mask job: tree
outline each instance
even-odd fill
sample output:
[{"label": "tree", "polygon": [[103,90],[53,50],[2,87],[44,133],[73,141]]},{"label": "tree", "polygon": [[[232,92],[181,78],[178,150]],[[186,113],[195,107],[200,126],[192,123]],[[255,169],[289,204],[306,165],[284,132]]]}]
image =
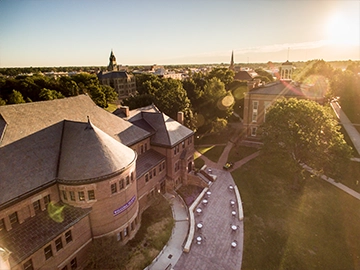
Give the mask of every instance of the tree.
[{"label": "tree", "polygon": [[6,105],[6,101],[4,100],[0,97],[0,106]]},{"label": "tree", "polygon": [[234,80],[234,75],[235,75],[233,71],[227,68],[216,68],[212,70],[211,70],[207,77],[210,79],[214,78],[218,78],[221,82],[223,82],[227,90],[228,85]]},{"label": "tree", "polygon": [[107,104],[112,102],[116,100],[118,97],[118,95],[112,87],[107,85],[100,85],[100,87],[102,91],[105,95],[106,100]]},{"label": "tree", "polygon": [[[261,69],[255,69],[255,72],[259,75],[259,79],[261,79],[261,80],[266,82],[270,82],[274,81],[274,79],[272,75],[268,72],[260,68]],[[257,78],[256,76],[255,78]],[[266,78],[268,79],[265,79]]]},{"label": "tree", "polygon": [[319,172],[323,172],[328,175],[338,177],[341,175],[341,169],[351,156],[351,149],[346,143],[342,135],[339,131],[339,127],[337,122],[330,113],[328,108],[326,108],[313,101],[293,99],[282,99],[276,102],[270,109],[266,115],[266,120],[262,127],[262,133],[264,145],[263,149],[265,154],[269,154],[272,160],[276,160],[276,156],[284,156],[288,163],[289,169],[295,173],[295,177],[297,177],[301,169],[299,164],[304,163]]},{"label": "tree", "polygon": [[22,95],[19,91],[15,90],[13,90],[9,97],[9,99],[8,103],[11,104],[16,104],[25,103],[25,101]]},{"label": "tree", "polygon": [[39,97],[43,100],[52,100],[62,98],[64,98],[64,96],[60,93],[55,90],[52,90],[44,88],[40,91]]},{"label": "tree", "polygon": [[108,105],[106,100],[106,96],[99,85],[91,85],[87,88],[88,92],[88,93],[95,104],[102,108],[106,108]]}]

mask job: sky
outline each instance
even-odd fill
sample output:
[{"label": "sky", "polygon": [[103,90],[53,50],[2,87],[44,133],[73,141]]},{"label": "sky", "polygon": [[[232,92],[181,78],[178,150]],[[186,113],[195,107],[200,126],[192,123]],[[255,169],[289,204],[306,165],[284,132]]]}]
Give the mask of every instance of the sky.
[{"label": "sky", "polygon": [[315,59],[322,59],[326,61],[345,60],[360,60],[360,0],[327,1],[323,0],[160,0],[101,0],[0,0],[0,67],[85,66],[108,66],[110,51],[113,50],[118,64],[131,66],[156,64],[160,65],[229,63],[233,50],[235,63],[256,63],[292,61],[305,61]]}]

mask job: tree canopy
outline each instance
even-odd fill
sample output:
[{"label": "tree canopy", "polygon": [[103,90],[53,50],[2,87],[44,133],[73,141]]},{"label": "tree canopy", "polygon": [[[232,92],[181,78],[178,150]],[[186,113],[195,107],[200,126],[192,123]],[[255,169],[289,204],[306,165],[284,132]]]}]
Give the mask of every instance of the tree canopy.
[{"label": "tree canopy", "polygon": [[59,98],[75,96],[81,94],[88,94],[98,106],[105,108],[111,102],[117,98],[117,94],[111,86],[101,85],[96,75],[85,73],[80,73],[70,77],[62,77],[58,79],[50,78],[40,74],[35,74],[31,76],[20,75],[15,78],[10,78],[0,77],[0,97],[1,101],[0,105],[27,102],[46,100],[50,100]]},{"label": "tree canopy", "polygon": [[323,172],[331,176],[339,177],[343,164],[351,157],[351,149],[346,143],[342,135],[339,131],[339,127],[337,122],[330,113],[328,109],[315,102],[307,100],[289,99],[280,99],[269,110],[266,115],[266,120],[262,127],[262,133],[264,145],[263,149],[265,153],[271,155],[272,159],[276,160],[275,155],[286,156],[289,163],[288,167],[298,173],[299,168],[299,164],[304,163],[319,172]]}]

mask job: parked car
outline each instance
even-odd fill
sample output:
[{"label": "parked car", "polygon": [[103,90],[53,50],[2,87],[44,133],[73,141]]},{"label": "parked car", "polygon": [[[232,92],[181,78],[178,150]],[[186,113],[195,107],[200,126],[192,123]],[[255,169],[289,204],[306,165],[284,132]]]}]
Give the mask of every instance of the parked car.
[{"label": "parked car", "polygon": [[232,162],[228,162],[222,167],[226,170],[227,170],[233,167],[233,163]]}]

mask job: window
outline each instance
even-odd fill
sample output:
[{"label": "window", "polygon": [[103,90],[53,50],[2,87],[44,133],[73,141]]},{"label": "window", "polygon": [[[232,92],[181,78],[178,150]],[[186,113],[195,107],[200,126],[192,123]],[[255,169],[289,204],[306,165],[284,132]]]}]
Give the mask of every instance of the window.
[{"label": "window", "polygon": [[44,252],[46,260],[47,260],[53,256],[51,245],[47,245],[49,246],[45,247]]},{"label": "window", "polygon": [[149,178],[152,179],[152,175],[153,177],[152,172],[153,171],[150,171],[149,174]]},{"label": "window", "polygon": [[147,172],[145,175],[145,182],[148,182],[149,180],[149,176]]},{"label": "window", "polygon": [[50,194],[48,194],[48,195],[44,197],[44,203],[46,209],[47,207],[47,206],[50,202]]},{"label": "window", "polygon": [[155,169],[154,167],[153,172],[154,178],[156,175],[156,167]]},{"label": "window", "polygon": [[179,145],[178,145],[174,147],[174,154],[175,156],[178,152],[179,154]]},{"label": "window", "polygon": [[164,171],[165,167],[165,162],[163,162],[162,164],[162,168]]},{"label": "window", "polygon": [[252,122],[257,122],[258,108],[258,101],[253,101],[253,105],[252,118]]},{"label": "window", "polygon": [[60,236],[59,238],[55,240],[55,244],[56,250],[57,251],[61,250],[63,247],[62,240]]},{"label": "window", "polygon": [[256,127],[252,127],[251,132],[251,136],[256,136],[257,128]]},{"label": "window", "polygon": [[130,183],[130,177],[128,176],[126,176],[126,185],[129,185]]},{"label": "window", "polygon": [[271,104],[271,102],[267,102],[269,101],[265,102],[264,107],[265,107],[264,114],[264,123],[266,120],[266,114]]},{"label": "window", "polygon": [[124,189],[124,179],[123,179],[119,181],[119,188],[120,190]]},{"label": "window", "polygon": [[70,191],[69,194],[70,192],[70,197],[71,201],[75,201],[75,195],[74,191]]},{"label": "window", "polygon": [[132,232],[135,228],[135,224],[134,220],[131,224],[131,230]]},{"label": "window", "polygon": [[88,200],[95,200],[95,194],[94,190],[88,190]]},{"label": "window", "polygon": [[66,266],[65,266],[60,270],[68,270],[67,264]]},{"label": "window", "polygon": [[111,185],[111,194],[113,194],[117,192],[117,185],[118,184],[114,183],[112,184]]},{"label": "window", "polygon": [[162,164],[160,164],[159,167],[159,174],[162,170]]},{"label": "window", "polygon": [[67,200],[67,194],[65,190],[62,190],[62,195],[64,200]]},{"label": "window", "polygon": [[147,143],[145,143],[145,151],[147,151]]},{"label": "window", "polygon": [[10,224],[12,225],[18,223],[18,217],[17,212],[12,213],[10,216],[9,214]]},{"label": "window", "polygon": [[23,264],[24,270],[33,270],[34,268],[33,267],[32,260],[31,259],[27,261]]},{"label": "window", "polygon": [[65,233],[65,237],[66,243],[70,243],[72,241],[72,237],[71,230]]},{"label": "window", "polygon": [[183,150],[185,147],[185,142],[183,140],[182,145]]},{"label": "window", "polygon": [[175,172],[177,172],[180,168],[180,163],[178,160],[175,164]]},{"label": "window", "polygon": [[0,232],[3,230],[5,230],[5,223],[3,218],[1,219],[0,220]]},{"label": "window", "polygon": [[126,227],[123,232],[123,236],[126,237],[128,234],[128,227]]},{"label": "window", "polygon": [[134,180],[134,174],[135,173],[131,172],[131,182],[135,181]]},{"label": "window", "polygon": [[76,256],[75,258],[71,260],[70,265],[72,270],[75,270],[77,267],[77,261]]},{"label": "window", "polygon": [[33,202],[33,208],[36,214],[37,213],[41,211],[41,209],[40,200],[36,200],[38,201]]},{"label": "window", "polygon": [[79,191],[78,193],[79,201],[85,201],[85,195],[83,191]]},{"label": "window", "polygon": [[144,148],[142,144],[140,148],[141,149],[140,152],[141,155],[144,151]]},{"label": "window", "polygon": [[257,122],[257,111],[253,111],[252,118],[252,122]]}]

